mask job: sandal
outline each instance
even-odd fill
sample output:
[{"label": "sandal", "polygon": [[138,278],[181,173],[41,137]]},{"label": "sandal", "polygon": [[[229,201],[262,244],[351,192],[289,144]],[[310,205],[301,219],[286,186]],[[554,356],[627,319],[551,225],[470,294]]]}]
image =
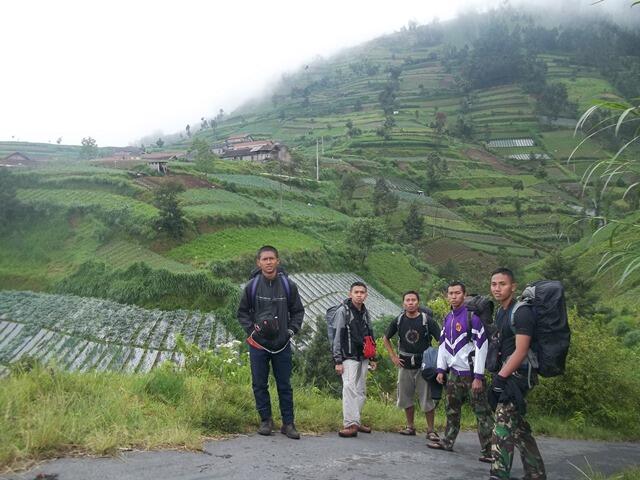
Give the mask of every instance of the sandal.
[{"label": "sandal", "polygon": [[493,463],[493,459],[492,455],[488,454],[483,454],[477,459],[481,462],[486,463]]},{"label": "sandal", "polygon": [[439,442],[440,440],[440,438],[437,432],[433,431],[429,431],[426,435],[427,440],[434,442]]},{"label": "sandal", "polygon": [[417,435],[416,434],[416,429],[413,427],[408,427],[408,426],[398,432],[402,435],[413,436]]},{"label": "sandal", "polygon": [[432,449],[448,451],[452,451],[452,448],[448,448],[444,446],[441,442],[428,442],[427,445],[427,447]]}]

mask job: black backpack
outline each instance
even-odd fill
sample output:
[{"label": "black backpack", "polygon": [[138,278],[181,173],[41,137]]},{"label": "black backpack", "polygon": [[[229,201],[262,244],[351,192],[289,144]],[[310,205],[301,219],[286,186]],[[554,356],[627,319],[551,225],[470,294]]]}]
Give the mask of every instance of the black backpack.
[{"label": "black backpack", "polygon": [[512,329],[515,333],[514,315],[517,309],[525,305],[529,305],[536,319],[534,335],[534,342],[528,356],[533,367],[538,369],[538,373],[544,377],[551,377],[560,375],[564,373],[571,335],[569,325],[563,286],[560,281],[550,280],[541,280],[527,285],[513,307],[510,320]]},{"label": "black backpack", "polygon": [[346,315],[346,324],[349,325],[351,318],[351,312],[346,299],[344,301],[327,309],[325,316],[327,327],[327,333],[330,346],[331,350],[333,348],[333,344],[336,333],[335,319],[337,312],[340,308],[344,306]]},{"label": "black backpack", "polygon": [[[480,319],[483,325],[487,339],[488,345],[487,355],[485,363],[485,369],[493,373],[497,372],[500,366],[499,361],[500,340],[497,327],[494,321],[494,304],[490,297],[472,294],[465,298],[464,303],[467,309],[467,342],[472,342],[472,318],[473,314],[477,315]],[[475,355],[475,349],[470,352],[468,360],[471,367],[473,364],[473,359]]]}]

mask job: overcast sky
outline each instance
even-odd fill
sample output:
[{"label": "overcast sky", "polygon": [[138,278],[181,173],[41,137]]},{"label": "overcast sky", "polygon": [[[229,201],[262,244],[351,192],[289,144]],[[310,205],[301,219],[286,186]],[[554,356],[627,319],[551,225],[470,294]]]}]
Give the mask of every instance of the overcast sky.
[{"label": "overcast sky", "polygon": [[0,2],[0,49],[3,65],[0,87],[0,140],[54,142],[61,136],[63,144],[78,144],[84,136],[93,136],[100,146],[125,145],[154,132],[174,133],[183,130],[187,123],[197,125],[201,116],[210,118],[221,108],[229,112],[262,90],[265,85],[317,55],[328,56],[338,50],[399,29],[410,20],[426,23],[435,17],[444,20],[452,18],[461,7],[496,5],[498,1],[446,0],[396,0],[392,2],[361,0],[286,1],[282,0],[217,0],[113,0],[107,1],[35,0],[7,1]]}]

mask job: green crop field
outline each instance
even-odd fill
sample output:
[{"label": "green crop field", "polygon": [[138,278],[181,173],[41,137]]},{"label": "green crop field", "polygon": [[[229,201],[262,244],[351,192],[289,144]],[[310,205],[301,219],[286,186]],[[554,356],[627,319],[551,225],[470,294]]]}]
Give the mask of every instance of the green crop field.
[{"label": "green crop field", "polygon": [[180,195],[180,199],[184,207],[184,211],[190,218],[197,219],[207,217],[214,217],[223,218],[227,216],[232,217],[235,215],[244,215],[250,213],[263,217],[269,216],[271,213],[268,209],[261,206],[254,200],[242,195],[218,189],[190,189]]},{"label": "green crop field", "polygon": [[395,252],[385,250],[372,252],[367,258],[366,265],[371,272],[382,283],[400,296],[404,292],[408,290],[420,290],[425,282],[422,274],[411,265],[407,256],[403,253],[399,251]]},{"label": "green crop field", "polygon": [[81,263],[91,259],[99,245],[96,232],[102,227],[94,218],[79,216],[70,218],[58,212],[34,219],[26,218],[14,225],[14,229],[0,233],[0,288],[45,289],[53,282],[62,278]]},{"label": "green crop field", "polygon": [[327,222],[347,222],[351,219],[345,214],[321,205],[311,204],[290,200],[281,200],[270,198],[260,198],[257,202],[274,211],[281,213],[283,217],[294,219],[302,219],[317,220]]},{"label": "green crop field", "polygon": [[167,257],[197,266],[204,266],[212,261],[233,259],[243,255],[255,254],[259,247],[266,244],[272,244],[282,251],[299,251],[319,249],[322,244],[310,236],[290,228],[280,227],[273,227],[251,228],[230,228],[214,233],[201,235],[190,242],[175,248],[168,252]]},{"label": "green crop field", "polygon": [[300,189],[285,184],[265,177],[252,175],[226,174],[215,174],[209,176],[213,179],[218,179],[222,181],[235,184],[239,186],[257,189],[290,191],[293,192],[301,193]]},{"label": "green crop field", "polygon": [[30,205],[46,207],[55,206],[67,209],[80,209],[89,207],[106,212],[120,212],[125,215],[132,217],[141,222],[148,222],[157,216],[156,208],[148,204],[125,196],[92,190],[50,189],[37,189],[19,189],[17,197],[20,201]]},{"label": "green crop field", "polygon": [[518,192],[511,187],[497,187],[495,188],[468,189],[460,190],[449,190],[438,192],[434,195],[437,198],[448,198],[453,200],[468,199],[481,199],[486,200],[492,198],[507,198],[516,197],[518,194],[523,197],[529,198],[538,197],[543,194],[530,188],[525,188],[524,191]]},{"label": "green crop field", "polygon": [[97,249],[95,259],[105,262],[109,266],[117,268],[125,268],[137,262],[143,262],[155,269],[166,269],[172,272],[179,273],[191,272],[195,271],[194,267],[177,262],[156,253],[141,245],[132,242],[121,240],[114,240]]}]

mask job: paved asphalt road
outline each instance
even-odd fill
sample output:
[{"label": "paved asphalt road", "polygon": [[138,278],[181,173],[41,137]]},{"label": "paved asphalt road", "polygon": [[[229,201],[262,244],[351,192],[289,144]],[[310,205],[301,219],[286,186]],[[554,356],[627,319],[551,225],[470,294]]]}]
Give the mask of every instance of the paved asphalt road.
[{"label": "paved asphalt road", "polygon": [[[430,479],[451,480],[488,478],[488,465],[478,462],[479,447],[476,435],[471,432],[461,432],[453,452],[434,451],[426,448],[424,436],[406,437],[396,434],[375,432],[371,435],[361,434],[356,439],[341,439],[335,433],[318,436],[305,436],[298,441],[288,439],[279,433],[269,437],[253,435],[206,443],[204,453],[169,451],[143,452],[128,452],[114,458],[74,458],[60,459],[44,463],[27,472],[0,477],[13,480],[33,480],[40,474],[40,478],[57,478],[43,475],[57,475],[58,480],[116,479],[121,480],[153,480],[248,479],[333,480],[400,479],[423,480]],[[640,444],[570,441],[551,438],[538,438],[539,444],[546,464],[549,480],[585,479],[572,464],[584,469],[588,464],[596,471],[610,474],[632,465],[640,465]],[[512,474],[515,478],[522,478],[521,461],[516,457]]]}]

